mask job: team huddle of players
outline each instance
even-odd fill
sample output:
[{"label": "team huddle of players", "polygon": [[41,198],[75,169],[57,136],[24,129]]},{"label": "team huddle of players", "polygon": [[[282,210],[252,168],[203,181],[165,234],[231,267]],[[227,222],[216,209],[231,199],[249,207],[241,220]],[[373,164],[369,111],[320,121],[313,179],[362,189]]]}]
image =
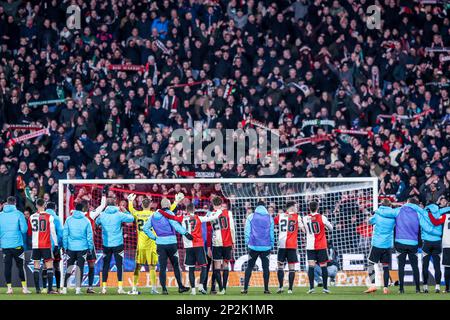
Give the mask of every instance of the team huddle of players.
[{"label": "team huddle of players", "polygon": [[[440,286],[442,276],[441,269],[441,253],[442,255],[442,263],[445,268],[444,278],[445,282],[445,292],[450,293],[450,209],[446,197],[441,197],[437,204],[430,204],[423,208],[419,206],[418,198],[412,197],[403,206],[393,209],[389,200],[385,199],[369,221],[374,227],[372,239],[372,246],[369,256],[369,264],[368,271],[371,284],[366,293],[376,292],[375,281],[375,265],[381,262],[383,269],[384,294],[389,293],[388,287],[390,278],[389,269],[392,247],[394,247],[397,254],[399,283],[399,293],[404,294],[404,284],[405,268],[407,257],[412,268],[416,292],[428,293],[429,265],[431,260],[433,264],[435,273],[435,293],[441,293]],[[420,289],[420,278],[417,254],[420,242],[422,242],[422,266],[423,290]]]},{"label": "team huddle of players", "polygon": [[[114,255],[118,281],[118,294],[125,294],[122,281],[123,271],[124,245],[122,224],[136,222],[137,234],[136,263],[132,290],[127,294],[140,294],[137,288],[140,270],[144,266],[148,266],[153,295],[159,293],[156,288],[156,266],[159,262],[159,280],[163,294],[168,294],[166,283],[167,261],[171,262],[180,293],[188,291],[205,294],[209,271],[212,266],[211,292],[222,295],[226,293],[229,273],[229,266],[235,241],[235,228],[232,213],[227,210],[220,197],[213,197],[211,211],[199,215],[191,202],[186,205],[182,215],[175,215],[177,205],[185,198],[182,193],[176,194],[173,204],[167,198],[161,199],[161,208],[155,211],[151,210],[151,201],[147,197],[142,200],[142,210],[136,210],[133,205],[136,195],[131,193],[128,197],[128,212],[123,212],[117,207],[115,198],[107,198],[108,189],[105,185],[102,194],[101,205],[94,210],[89,210],[89,202],[84,200],[77,203],[63,226],[55,212],[55,203],[46,203],[41,198],[36,201],[37,211],[26,221],[23,214],[15,208],[15,197],[9,197],[0,214],[0,238],[5,264],[5,278],[9,294],[13,293],[11,282],[12,260],[16,261],[24,293],[31,293],[27,287],[24,269],[24,249],[30,238],[34,268],[33,272],[36,293],[42,293],[41,284],[48,294],[67,293],[67,283],[72,274],[76,274],[75,294],[80,294],[82,274],[86,261],[89,268],[87,293],[93,293],[94,269],[96,258],[93,237],[96,226],[101,226],[103,246],[103,261],[101,293],[107,294],[107,283],[111,260]],[[279,233],[278,268],[279,293],[283,292],[284,268],[287,261],[289,272],[289,293],[292,293],[295,276],[294,266],[298,261],[298,230],[305,232],[310,286],[308,293],[314,292],[314,267],[317,262],[321,267],[323,282],[323,292],[329,293],[327,286],[327,249],[326,230],[331,230],[332,226],[325,217],[318,212],[318,202],[312,200],[309,204],[310,213],[301,218],[297,212],[295,202],[288,202],[285,212],[273,218],[269,213],[263,202],[258,203],[256,210],[245,219],[245,242],[249,250],[249,257],[242,294],[247,294],[252,272],[259,256],[262,263],[265,293],[269,293],[269,257],[274,245],[274,230],[276,225]],[[178,257],[177,233],[181,234],[186,252],[184,264],[188,268],[190,287],[183,286]],[[62,284],[60,271],[61,251],[68,256],[66,272]],[[195,268],[200,268],[200,284],[195,286]],[[56,277],[56,289],[53,288],[53,277]],[[42,273],[40,261],[44,261]]]},{"label": "team huddle of players", "polygon": [[[133,205],[137,195],[131,193],[128,197],[128,212],[123,212],[117,207],[115,198],[107,198],[108,190],[106,185],[103,190],[100,206],[91,211],[87,200],[78,201],[63,227],[55,211],[56,204],[39,199],[35,202],[37,210],[27,221],[22,213],[16,209],[15,197],[9,197],[0,214],[0,240],[4,258],[7,293],[14,293],[11,284],[13,259],[17,264],[24,294],[32,293],[27,288],[24,269],[24,249],[30,239],[34,264],[33,275],[37,294],[42,292],[40,285],[50,294],[67,293],[67,281],[73,273],[77,273],[75,293],[81,294],[81,281],[85,263],[89,264],[87,293],[93,293],[94,269],[96,258],[93,237],[96,226],[101,226],[103,246],[102,293],[107,294],[107,283],[111,260],[114,255],[118,281],[118,294],[125,294],[122,283],[124,250],[123,223],[135,222],[137,230],[136,264],[132,290],[127,294],[140,294],[137,288],[140,270],[148,265],[152,288],[150,293],[158,294],[156,287],[156,267],[159,262],[159,280],[163,294],[168,294],[166,283],[167,261],[171,262],[180,293],[188,291],[205,294],[209,271],[212,266],[211,292],[222,295],[226,293],[229,273],[229,266],[235,241],[235,228],[232,213],[227,210],[220,197],[213,197],[211,210],[200,214],[189,201],[182,215],[175,215],[176,207],[185,198],[182,193],[176,194],[173,204],[167,198],[161,199],[161,208],[155,211],[151,209],[151,199],[145,198],[141,201],[142,210],[136,210]],[[439,205],[433,204],[423,208],[418,205],[417,199],[413,198],[399,208],[393,209],[389,201],[385,199],[369,221],[374,226],[368,271],[371,284],[366,293],[375,292],[375,266],[379,263],[383,265],[384,294],[388,293],[391,250],[394,246],[398,256],[400,293],[404,293],[404,273],[407,257],[411,265],[417,292],[421,292],[417,254],[419,243],[423,241],[423,292],[428,292],[428,268],[431,259],[435,268],[436,292],[440,292],[441,269],[440,256],[442,252],[445,275],[446,292],[450,292],[450,214],[445,199],[441,199]],[[298,261],[298,235],[300,230],[306,234],[306,249],[308,265],[309,293],[314,293],[314,270],[317,263],[320,267],[323,280],[323,292],[328,294],[328,261],[326,230],[331,231],[333,227],[326,217],[319,213],[319,202],[309,201],[309,214],[299,216],[296,202],[287,202],[286,211],[272,218],[263,202],[259,202],[253,213],[246,218],[244,232],[249,258],[245,273],[243,294],[247,294],[251,276],[256,262],[260,258],[263,271],[264,293],[269,293],[269,256],[274,247],[276,227],[278,231],[278,293],[282,293],[286,262],[289,270],[288,293],[292,293],[295,277],[295,265]],[[190,287],[183,286],[178,257],[177,233],[182,234],[185,252],[184,264],[188,268]],[[68,256],[66,272],[61,287],[61,272],[59,268],[61,257],[60,248]],[[195,285],[195,268],[200,268],[200,283]],[[53,277],[56,277],[56,287],[53,291]],[[41,272],[41,260],[45,263]]]},{"label": "team huddle of players", "polygon": [[[118,281],[118,294],[125,294],[122,283],[124,250],[123,224],[135,222],[137,234],[136,263],[132,290],[127,294],[139,294],[138,287],[139,273],[143,266],[148,266],[153,295],[159,293],[156,288],[156,267],[159,263],[159,280],[163,294],[168,294],[166,283],[167,261],[171,262],[180,293],[186,292],[206,294],[209,270],[212,266],[211,292],[222,295],[226,293],[229,274],[229,267],[235,242],[235,228],[232,213],[227,210],[220,197],[212,197],[210,211],[199,213],[191,202],[187,202],[181,215],[175,214],[178,204],[185,198],[182,193],[176,194],[173,204],[166,198],[162,198],[160,209],[152,210],[150,199],[144,198],[141,202],[142,210],[136,210],[133,205],[136,198],[135,193],[128,196],[128,212],[122,212],[116,204],[116,198],[107,198],[108,186],[103,188],[100,206],[91,211],[87,200],[78,201],[63,226],[56,213],[56,204],[39,199],[35,203],[37,211],[26,220],[22,212],[17,210],[15,197],[9,197],[0,214],[0,241],[4,258],[7,293],[14,293],[11,284],[13,259],[17,264],[24,294],[32,293],[27,288],[24,269],[24,249],[30,239],[34,266],[33,273],[36,293],[41,293],[41,281],[48,294],[67,293],[68,280],[72,274],[76,274],[75,294],[81,294],[81,281],[85,263],[88,262],[88,293],[93,293],[94,269],[96,258],[93,236],[96,226],[101,226],[103,246],[103,261],[101,293],[107,294],[107,283],[111,260],[114,255]],[[398,261],[400,293],[404,293],[404,277],[407,258],[413,270],[416,292],[428,292],[428,269],[431,260],[434,266],[436,286],[435,291],[440,293],[441,271],[441,252],[445,272],[444,276],[447,293],[450,286],[450,213],[446,199],[440,199],[439,204],[431,204],[423,208],[419,206],[416,198],[410,198],[406,204],[394,209],[388,200],[384,200],[369,221],[374,227],[371,248],[368,261],[368,271],[371,284],[366,293],[375,292],[375,268],[378,263],[382,264],[383,270],[384,294],[389,293],[389,269],[392,247],[396,249]],[[274,246],[276,227],[278,231],[278,293],[282,293],[286,262],[289,270],[288,293],[292,293],[298,259],[298,236],[300,230],[306,234],[306,250],[308,266],[309,294],[314,292],[314,271],[317,263],[320,267],[323,281],[323,292],[328,293],[328,258],[326,231],[332,230],[333,226],[319,211],[319,202],[310,200],[308,214],[299,216],[296,202],[288,202],[284,212],[272,218],[263,202],[258,203],[253,213],[246,218],[244,232],[249,258],[245,273],[243,294],[247,294],[252,273],[257,260],[261,259],[264,283],[264,293],[269,293],[269,258]],[[183,285],[178,256],[177,233],[182,234],[185,253],[185,264],[189,273],[190,288]],[[421,291],[417,253],[422,241],[423,290]],[[61,249],[68,256],[66,272],[62,284],[60,267]],[[195,269],[200,267],[200,283],[196,286]],[[53,289],[54,276],[57,288]],[[40,261],[44,261],[42,273]]]}]

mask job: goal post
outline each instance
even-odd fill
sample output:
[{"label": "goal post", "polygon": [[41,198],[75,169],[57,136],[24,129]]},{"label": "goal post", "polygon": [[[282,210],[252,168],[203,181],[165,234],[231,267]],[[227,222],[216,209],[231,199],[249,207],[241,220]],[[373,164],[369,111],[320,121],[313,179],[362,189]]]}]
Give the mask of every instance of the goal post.
[{"label": "goal post", "polygon": [[[152,201],[152,209],[160,208],[160,199],[167,197],[172,201],[177,192],[184,192],[186,201],[178,206],[180,213],[184,211],[186,203],[192,202],[199,213],[209,208],[211,196],[215,195],[223,198],[224,204],[232,213],[235,221],[236,241],[231,264],[229,282],[229,286],[241,286],[248,257],[244,237],[245,218],[255,209],[258,200],[264,200],[271,214],[275,215],[284,210],[287,202],[293,201],[297,203],[299,214],[304,215],[307,211],[307,203],[313,199],[319,200],[319,211],[327,216],[336,228],[326,235],[337,254],[338,271],[335,278],[336,285],[366,285],[366,270],[372,232],[372,227],[367,223],[372,211],[378,208],[378,179],[374,177],[340,178],[223,178],[167,179],[73,179],[59,180],[58,213],[63,222],[70,214],[69,201],[71,196],[77,200],[85,198],[93,209],[100,204],[102,186],[109,185],[109,195],[115,197],[122,210],[128,210],[126,203],[128,194],[133,193],[138,195],[134,207],[139,210],[143,197],[149,197]],[[124,285],[128,286],[131,280],[136,244],[136,225],[129,224],[124,227],[125,260],[124,269]],[[306,265],[305,236],[300,231],[298,240],[299,246],[298,254],[300,262],[295,266],[299,274],[296,278],[296,286],[307,285]],[[270,257],[271,285],[276,285],[278,235],[275,227],[275,244]],[[101,231],[97,230],[94,237],[97,254],[96,272],[97,278],[102,262]],[[263,286],[261,267],[258,261],[250,285],[255,286]],[[184,249],[179,238],[178,244],[180,251],[180,266],[184,272]],[[168,278],[168,286],[175,285],[174,280],[169,269]],[[145,285],[148,281],[141,272],[140,285]],[[68,190],[68,185],[74,185],[74,196]],[[113,284],[114,274],[109,281]]]}]

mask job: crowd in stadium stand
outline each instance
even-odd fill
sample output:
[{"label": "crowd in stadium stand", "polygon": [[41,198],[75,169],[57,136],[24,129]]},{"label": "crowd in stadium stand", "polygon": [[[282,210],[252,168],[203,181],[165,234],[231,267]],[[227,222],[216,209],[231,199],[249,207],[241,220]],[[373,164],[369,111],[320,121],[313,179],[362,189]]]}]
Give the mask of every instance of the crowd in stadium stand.
[{"label": "crowd in stadium stand", "polygon": [[[322,0],[219,0],[165,0],[161,1],[103,0],[42,1],[1,0],[0,8],[0,203],[10,195],[19,196],[19,208],[24,208],[27,200],[39,196],[57,201],[57,180],[67,178],[173,178],[190,176],[217,177],[256,177],[262,175],[261,164],[243,164],[237,159],[224,165],[206,163],[192,165],[173,163],[170,155],[177,142],[170,136],[175,129],[191,129],[200,120],[204,129],[256,128],[261,133],[277,128],[280,136],[280,170],[272,175],[279,177],[356,177],[377,176],[380,180],[380,193],[401,202],[414,195],[419,197],[422,203],[437,202],[441,196],[450,197],[450,100],[449,96],[450,52],[438,49],[450,46],[450,8],[443,4],[426,4],[405,0],[375,0],[381,11],[381,30],[368,28],[368,7],[374,2],[363,0],[326,1]],[[68,29],[67,9],[71,4],[81,7],[80,29]],[[223,159],[224,148],[215,151]]]}]

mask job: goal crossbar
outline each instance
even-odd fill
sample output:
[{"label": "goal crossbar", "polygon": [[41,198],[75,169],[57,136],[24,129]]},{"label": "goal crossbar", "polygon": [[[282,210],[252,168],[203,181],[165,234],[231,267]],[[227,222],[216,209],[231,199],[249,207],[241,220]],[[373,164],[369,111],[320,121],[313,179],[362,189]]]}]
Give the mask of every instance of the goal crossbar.
[{"label": "goal crossbar", "polygon": [[[60,179],[58,182],[58,195],[59,193],[58,210],[61,218],[63,215],[64,199],[62,195],[64,194],[64,186],[71,184],[101,184],[99,185],[108,184],[181,184],[200,184],[204,183],[209,184],[246,183],[303,183],[343,183],[341,182],[355,183],[362,182],[371,183],[374,190],[374,194],[378,195],[378,178],[374,177],[351,177],[349,178],[341,177],[331,178],[209,178],[165,179]],[[374,197],[373,202],[374,209],[378,208],[378,197]]]}]

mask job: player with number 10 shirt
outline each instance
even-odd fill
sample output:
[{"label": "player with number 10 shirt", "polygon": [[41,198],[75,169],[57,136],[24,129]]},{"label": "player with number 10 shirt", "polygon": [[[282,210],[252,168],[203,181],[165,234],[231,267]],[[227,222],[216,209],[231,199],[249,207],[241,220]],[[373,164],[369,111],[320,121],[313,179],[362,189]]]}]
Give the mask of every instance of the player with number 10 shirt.
[{"label": "player with number 10 shirt", "polygon": [[321,267],[323,282],[323,293],[329,293],[327,282],[328,275],[327,266],[328,261],[329,261],[327,249],[328,248],[326,236],[326,230],[332,231],[333,227],[332,224],[328,221],[327,217],[318,212],[319,204],[317,201],[311,201],[309,204],[310,213],[302,218],[306,234],[306,244],[308,267],[308,274],[310,285],[309,293],[314,293],[314,269],[316,262]]},{"label": "player with number 10 shirt", "polygon": [[298,261],[297,251],[298,249],[298,233],[299,229],[305,230],[297,212],[295,202],[288,202],[286,206],[286,212],[280,214],[274,218],[274,224],[278,226],[279,234],[278,238],[279,242],[278,255],[278,270],[277,274],[279,283],[279,288],[277,293],[283,293],[284,271],[284,266],[286,261],[288,263],[289,275],[289,288],[288,293],[292,293],[295,276],[295,265]]}]

